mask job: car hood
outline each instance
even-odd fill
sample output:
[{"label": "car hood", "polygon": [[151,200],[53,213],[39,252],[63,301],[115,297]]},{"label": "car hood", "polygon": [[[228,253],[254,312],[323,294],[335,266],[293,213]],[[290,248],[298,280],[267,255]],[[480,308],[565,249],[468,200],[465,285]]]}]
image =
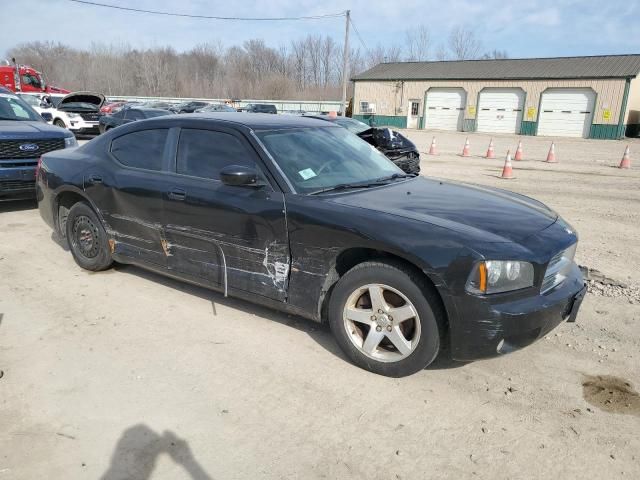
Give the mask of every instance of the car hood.
[{"label": "car hood", "polygon": [[381,128],[373,127],[357,134],[358,136],[374,146],[387,150],[417,150],[414,143],[408,139],[408,138],[396,131],[388,128]]},{"label": "car hood", "polygon": [[498,242],[519,241],[546,228],[557,220],[557,214],[542,203],[528,197],[511,192],[494,188],[443,181],[419,177],[411,180],[371,189],[354,191],[350,193],[327,196],[328,201],[347,206],[378,211],[436,225],[458,231],[486,242]]},{"label": "car hood", "polygon": [[63,110],[70,104],[80,103],[84,103],[94,105],[98,109],[102,106],[105,101],[104,95],[96,93],[90,92],[74,92],[67,95],[61,99],[57,109]]},{"label": "car hood", "polygon": [[62,128],[38,121],[14,121],[0,120],[0,140],[19,139],[17,140],[28,139],[32,140],[50,138],[61,138],[71,135],[68,131]]}]

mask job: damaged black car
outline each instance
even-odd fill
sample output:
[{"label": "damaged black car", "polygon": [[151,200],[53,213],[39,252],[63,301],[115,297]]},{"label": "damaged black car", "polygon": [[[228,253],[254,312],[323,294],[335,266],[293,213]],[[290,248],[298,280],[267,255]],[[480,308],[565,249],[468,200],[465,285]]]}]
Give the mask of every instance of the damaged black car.
[{"label": "damaged black car", "polygon": [[312,118],[316,118],[332,122],[347,129],[378,149],[406,173],[412,173],[416,174],[420,173],[420,155],[416,145],[403,135],[396,131],[386,127],[381,128],[377,127],[372,127],[358,120],[352,118],[333,115],[305,115]]},{"label": "damaged black car", "polygon": [[574,321],[585,291],[584,280],[574,260],[578,235],[553,211],[534,199],[506,191],[407,175],[380,152],[346,129],[320,119],[262,114],[218,113],[159,117],[123,125],[77,148],[44,154],[37,172],[37,195],[41,217],[65,239],[77,264],[90,271],[105,270],[115,262],[134,264],[167,275],[330,325],[338,345],[355,364],[374,373],[397,377],[411,374],[428,366],[443,350],[456,360],[472,360],[504,354],[531,344],[563,321]]}]

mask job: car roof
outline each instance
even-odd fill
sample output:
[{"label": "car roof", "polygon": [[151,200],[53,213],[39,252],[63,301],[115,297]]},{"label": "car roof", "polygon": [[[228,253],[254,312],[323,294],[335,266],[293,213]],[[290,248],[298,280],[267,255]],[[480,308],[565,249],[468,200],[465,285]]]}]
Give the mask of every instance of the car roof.
[{"label": "car roof", "polygon": [[285,115],[279,115],[256,113],[228,112],[199,112],[190,114],[182,114],[174,120],[214,120],[221,121],[247,127],[254,130],[311,127],[326,127],[327,123],[325,121],[312,118],[306,118],[301,116]]},{"label": "car roof", "polygon": [[137,106],[133,106],[125,110],[137,110],[141,111],[160,112],[170,112],[169,110],[158,108],[149,107]]}]

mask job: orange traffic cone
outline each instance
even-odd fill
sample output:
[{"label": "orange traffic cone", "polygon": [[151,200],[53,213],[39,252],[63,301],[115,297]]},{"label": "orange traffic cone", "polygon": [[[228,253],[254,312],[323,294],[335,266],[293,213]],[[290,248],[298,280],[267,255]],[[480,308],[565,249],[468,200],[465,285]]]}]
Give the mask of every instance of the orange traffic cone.
[{"label": "orange traffic cone", "polygon": [[431,145],[428,154],[431,155],[437,155],[436,141],[435,136],[431,138],[433,139],[432,140]]},{"label": "orange traffic cone", "polygon": [[523,160],[523,154],[522,145],[522,141],[519,141],[514,158],[514,160],[519,161]]},{"label": "orange traffic cone", "polygon": [[467,157],[470,156],[470,146],[469,141],[467,136],[463,149],[462,154],[463,157]]},{"label": "orange traffic cone", "polygon": [[494,159],[495,157],[494,147],[493,140],[491,139],[489,144],[487,152],[485,158],[490,159]]},{"label": "orange traffic cone", "polygon": [[631,165],[630,150],[628,145],[625,150],[621,161],[619,167],[621,169],[631,169]]},{"label": "orange traffic cone", "polygon": [[513,173],[510,150],[509,152],[508,150],[506,157],[505,163],[503,169],[502,174],[500,178],[505,179],[512,179],[513,177]]},{"label": "orange traffic cone", "polygon": [[555,154],[555,146],[553,141],[550,147],[546,161],[548,163],[557,163],[556,157]]}]

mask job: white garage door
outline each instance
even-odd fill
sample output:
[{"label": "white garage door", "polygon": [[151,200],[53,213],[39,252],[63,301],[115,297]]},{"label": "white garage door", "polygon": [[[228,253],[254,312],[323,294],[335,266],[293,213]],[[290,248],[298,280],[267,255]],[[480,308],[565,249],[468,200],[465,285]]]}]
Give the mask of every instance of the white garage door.
[{"label": "white garage door", "polygon": [[595,93],[590,89],[578,89],[560,88],[545,91],[542,95],[539,118],[538,135],[577,137],[588,137],[592,121],[595,104]]},{"label": "white garage door", "polygon": [[477,123],[477,131],[482,132],[520,133],[524,102],[524,91],[518,88],[512,89],[493,88],[483,90],[479,96]]},{"label": "white garage door", "polygon": [[425,128],[458,131],[462,130],[462,124],[466,95],[463,89],[455,89],[436,88],[428,91],[426,98],[425,123]]}]

